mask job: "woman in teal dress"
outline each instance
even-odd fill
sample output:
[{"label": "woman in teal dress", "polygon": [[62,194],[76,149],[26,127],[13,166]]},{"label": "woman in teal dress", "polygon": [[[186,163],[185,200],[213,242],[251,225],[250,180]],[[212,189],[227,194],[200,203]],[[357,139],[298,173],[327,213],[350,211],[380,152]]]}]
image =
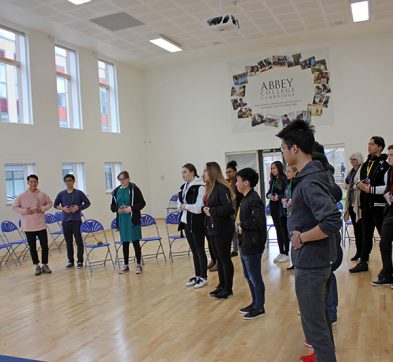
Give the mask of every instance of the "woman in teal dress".
[{"label": "woman in teal dress", "polygon": [[122,171],[117,177],[120,183],[120,184],[112,193],[112,199],[111,208],[112,212],[116,212],[117,227],[120,234],[120,239],[123,244],[124,265],[121,269],[120,274],[129,272],[129,248],[131,242],[134,248],[137,263],[136,264],[136,273],[139,274],[142,272],[140,239],[142,238],[141,227],[141,211],[146,204],[139,188],[134,184],[130,182],[130,177],[128,171]]}]

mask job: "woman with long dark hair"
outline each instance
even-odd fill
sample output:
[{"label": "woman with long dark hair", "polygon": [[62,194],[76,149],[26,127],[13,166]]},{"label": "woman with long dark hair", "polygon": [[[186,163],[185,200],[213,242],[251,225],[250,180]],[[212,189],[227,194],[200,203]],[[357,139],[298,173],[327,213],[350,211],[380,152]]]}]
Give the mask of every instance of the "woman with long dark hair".
[{"label": "woman with long dark hair", "polygon": [[219,278],[219,284],[216,289],[208,294],[219,299],[225,299],[234,295],[232,290],[234,269],[231,259],[231,243],[233,234],[235,230],[235,225],[233,216],[235,211],[235,196],[233,191],[226,181],[222,173],[220,166],[215,162],[208,162],[203,173],[203,179],[206,185],[206,192],[204,198],[204,204],[203,211],[206,216],[206,226],[209,239],[213,248],[213,251],[217,259],[217,263]]},{"label": "woman with long dark hair", "polygon": [[[232,188],[236,196],[236,208],[235,213],[237,213],[237,211],[243,198],[243,196],[237,189],[236,185],[237,179],[236,175],[237,171],[237,162],[233,160],[229,162],[228,163],[226,167],[226,179],[228,183]],[[235,232],[232,239],[232,249],[231,256],[234,257],[238,255],[238,237],[237,232]]]},{"label": "woman with long dark hair", "polygon": [[111,211],[116,213],[117,227],[120,234],[120,240],[122,241],[124,261],[124,265],[120,271],[120,274],[129,272],[129,246],[131,242],[134,248],[136,259],[136,274],[142,273],[141,258],[141,252],[140,239],[142,238],[141,225],[141,211],[145,206],[146,204],[141,191],[136,185],[130,182],[130,177],[128,171],[121,171],[117,177],[120,183],[120,184],[112,193]]},{"label": "woman with long dark hair", "polygon": [[203,182],[199,177],[195,165],[188,163],[182,167],[182,177],[185,182],[181,187],[178,197],[178,208],[181,213],[180,229],[184,229],[193,257],[195,274],[186,283],[187,287],[201,288],[207,284],[207,259],[205,251],[205,233],[204,222],[205,216],[201,209],[204,205],[203,200],[205,193],[205,187]]},{"label": "woman with long dark hair", "polygon": [[269,205],[271,214],[276,231],[280,254],[274,259],[274,262],[280,263],[289,261],[289,239],[287,227],[287,219],[281,199],[285,198],[285,192],[287,185],[287,179],[284,173],[283,163],[279,161],[274,161],[271,166],[271,171],[269,189],[266,196],[270,200]]}]

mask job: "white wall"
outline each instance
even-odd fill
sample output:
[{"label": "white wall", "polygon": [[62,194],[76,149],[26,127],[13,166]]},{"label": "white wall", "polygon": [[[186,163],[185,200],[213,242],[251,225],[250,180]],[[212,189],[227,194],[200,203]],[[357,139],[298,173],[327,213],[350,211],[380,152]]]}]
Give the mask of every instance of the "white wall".
[{"label": "white wall", "polygon": [[[113,215],[110,211],[110,195],[105,193],[104,162],[122,162],[123,168],[129,171],[133,181],[140,185],[149,205],[149,181],[148,170],[146,166],[144,110],[142,104],[143,95],[141,90],[143,86],[142,72],[119,62],[114,62],[117,71],[121,134],[101,133],[98,82],[97,56],[87,49],[76,49],[79,57],[82,107],[83,130],[62,129],[58,127],[54,55],[54,40],[47,35],[20,27],[0,19],[0,24],[26,32],[29,40],[33,116],[34,125],[25,125],[0,123],[0,220],[9,219],[16,221],[18,217],[6,203],[4,163],[36,163],[36,171],[40,179],[40,188],[49,194],[52,200],[62,187],[61,170],[61,162],[84,162],[87,191],[93,205],[85,212],[86,216],[101,220],[107,228]],[[63,43],[56,39],[57,44]]]},{"label": "white wall", "polygon": [[321,126],[317,128],[317,139],[324,144],[345,144],[347,154],[359,150],[366,156],[368,139],[373,135],[382,135],[389,144],[393,143],[391,112],[393,73],[390,69],[393,56],[393,33],[359,38],[349,38],[324,44],[299,45],[295,47],[282,49],[261,49],[259,53],[238,55],[230,59],[226,58],[214,59],[172,66],[151,69],[145,72],[145,105],[148,128],[148,162],[150,173],[150,185],[153,215],[164,215],[169,196],[177,191],[181,181],[180,169],[185,162],[193,162],[201,172],[205,161],[216,160],[224,166],[224,152],[261,149],[280,146],[278,139],[274,136],[277,130],[269,129],[263,132],[232,134],[231,111],[228,82],[229,72],[226,64],[235,60],[258,59],[261,55],[282,54],[290,54],[307,49],[329,48],[330,55],[331,85],[334,92],[333,107],[335,124],[330,126]]}]

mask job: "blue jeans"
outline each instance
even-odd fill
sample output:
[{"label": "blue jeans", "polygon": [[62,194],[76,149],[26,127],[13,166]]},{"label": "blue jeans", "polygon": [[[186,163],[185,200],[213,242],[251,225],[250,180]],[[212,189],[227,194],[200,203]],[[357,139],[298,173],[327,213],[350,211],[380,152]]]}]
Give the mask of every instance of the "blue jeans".
[{"label": "blue jeans", "polygon": [[265,302],[265,286],[262,278],[261,265],[262,252],[254,255],[245,255],[240,249],[240,254],[242,262],[244,275],[249,285],[250,290],[252,297],[252,305],[258,310],[263,310]]},{"label": "blue jeans", "polygon": [[337,283],[336,278],[334,273],[332,273],[331,276],[328,295],[328,307],[330,319],[331,323],[332,322],[337,320],[337,316],[338,298],[338,294]]}]

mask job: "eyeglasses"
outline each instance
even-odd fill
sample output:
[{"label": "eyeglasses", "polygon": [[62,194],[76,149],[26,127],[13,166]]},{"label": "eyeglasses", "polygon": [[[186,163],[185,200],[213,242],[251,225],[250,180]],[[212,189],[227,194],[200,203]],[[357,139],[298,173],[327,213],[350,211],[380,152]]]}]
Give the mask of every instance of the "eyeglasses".
[{"label": "eyeglasses", "polygon": [[122,181],[127,180],[124,178],[120,178],[117,180]]},{"label": "eyeglasses", "polygon": [[288,150],[294,145],[289,145],[284,148],[282,145],[280,148],[281,152],[283,152]]}]

